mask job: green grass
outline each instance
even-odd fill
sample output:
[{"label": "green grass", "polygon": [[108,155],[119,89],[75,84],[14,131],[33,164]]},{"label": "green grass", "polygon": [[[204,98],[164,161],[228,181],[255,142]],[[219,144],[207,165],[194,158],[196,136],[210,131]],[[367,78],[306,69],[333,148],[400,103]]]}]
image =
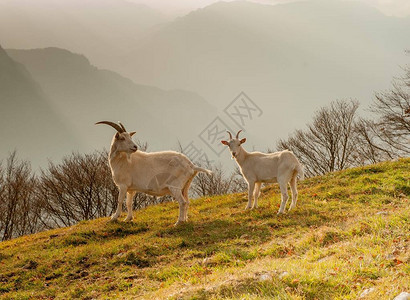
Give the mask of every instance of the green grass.
[{"label": "green grass", "polygon": [[374,288],[365,299],[391,299],[403,291],[410,291],[409,260],[409,229],[410,158],[397,161],[348,170],[305,180],[299,184],[299,203],[295,210],[283,216],[276,216],[280,199],[279,189],[275,184],[263,189],[258,210],[244,211],[247,199],[245,194],[224,195],[193,200],[189,212],[190,223],[174,227],[178,211],[176,203],[162,204],[135,212],[133,223],[108,223],[108,218],[82,222],[73,227],[53,230],[0,243],[0,299],[67,299],[74,298],[91,299],[95,298],[108,299],[128,298],[157,299],[357,299],[365,289]]}]

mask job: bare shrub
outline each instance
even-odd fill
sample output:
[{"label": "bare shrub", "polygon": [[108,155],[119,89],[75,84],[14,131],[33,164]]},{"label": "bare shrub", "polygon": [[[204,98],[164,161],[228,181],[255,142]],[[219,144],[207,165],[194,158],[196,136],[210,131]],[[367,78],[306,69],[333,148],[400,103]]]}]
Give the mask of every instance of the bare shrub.
[{"label": "bare shrub", "polygon": [[410,66],[404,67],[405,73],[403,77],[395,79],[393,82],[391,90],[384,92],[377,93],[370,109],[376,115],[376,119],[369,130],[382,149],[389,152],[389,155],[393,157],[410,155]]},{"label": "bare shrub", "polygon": [[79,221],[92,219],[109,215],[115,210],[116,205],[117,189],[111,178],[111,173],[107,163],[107,151],[103,152],[95,152],[91,154],[80,154],[76,153],[64,158],[60,165],[50,162],[47,170],[42,170],[41,173],[38,188],[38,196],[41,201],[42,207],[44,211],[42,220],[45,226],[52,228],[57,227],[73,225]]},{"label": "bare shrub", "polygon": [[344,169],[353,166],[357,160],[357,154],[356,147],[354,143],[355,129],[355,122],[357,118],[357,110],[359,105],[357,101],[349,100],[338,100],[331,103],[329,107],[324,107],[315,113],[314,118],[312,123],[307,125],[307,130],[298,130],[286,140],[280,140],[277,145],[277,150],[283,150],[288,149],[294,152],[299,159],[306,167],[305,171],[308,176],[320,175],[325,173]]},{"label": "bare shrub", "polygon": [[356,165],[361,165],[372,164],[383,161],[392,159],[395,157],[395,153],[393,152],[380,141],[378,134],[378,126],[376,122],[372,120],[368,120],[361,117],[355,124],[355,142],[357,155],[355,157]]},{"label": "bare shrub", "polygon": [[39,221],[38,223],[39,211],[38,206],[35,200],[34,194],[36,183],[36,179],[32,173],[30,163],[26,161],[18,159],[15,151],[8,156],[5,166],[0,165],[0,240],[6,240],[23,235],[33,233],[39,230]]},{"label": "bare shrub", "polygon": [[193,181],[192,188],[192,195],[195,197],[200,197],[212,195],[221,195],[230,193],[239,192],[246,190],[247,186],[240,173],[238,167],[236,171],[226,176],[220,163],[219,165],[215,166],[206,165],[206,168],[211,170],[213,174],[198,174]]}]

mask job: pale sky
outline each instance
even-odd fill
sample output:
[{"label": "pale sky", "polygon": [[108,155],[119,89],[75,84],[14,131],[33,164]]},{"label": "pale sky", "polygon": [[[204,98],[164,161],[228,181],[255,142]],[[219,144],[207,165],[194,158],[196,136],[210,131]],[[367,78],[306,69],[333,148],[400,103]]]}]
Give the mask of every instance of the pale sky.
[{"label": "pale sky", "polygon": [[[159,10],[167,14],[174,15],[182,15],[191,11],[219,1],[220,0],[128,0],[137,3],[143,3],[151,7]],[[349,1],[361,1],[375,7],[387,15],[392,16],[397,16],[401,17],[406,16],[410,16],[410,0],[346,0]],[[296,0],[252,0],[250,1],[270,4],[292,2]],[[227,1],[234,1],[232,0],[224,0]]]}]

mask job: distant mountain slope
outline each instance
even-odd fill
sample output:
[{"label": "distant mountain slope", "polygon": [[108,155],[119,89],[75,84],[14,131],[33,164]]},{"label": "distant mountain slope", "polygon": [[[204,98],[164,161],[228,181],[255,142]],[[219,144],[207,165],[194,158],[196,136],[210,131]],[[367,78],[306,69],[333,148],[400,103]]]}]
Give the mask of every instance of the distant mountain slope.
[{"label": "distant mountain slope", "polygon": [[25,67],[11,59],[4,50],[0,46],[0,134],[1,138],[0,149],[0,155],[1,159],[5,159],[8,153],[16,149],[20,156],[35,161],[35,165],[47,163],[47,158],[59,158],[64,154],[68,154],[71,146],[78,143],[64,121],[54,108],[52,104],[47,98],[39,85],[32,77]]},{"label": "distant mountain slope", "polygon": [[[239,81],[242,77],[253,82],[263,77],[267,80],[271,79],[275,86],[285,83],[285,87],[291,87],[296,82],[290,81],[291,77],[298,83],[306,82],[311,83],[328,76],[330,71],[340,79],[349,71],[357,71],[348,75],[364,80],[361,76],[370,74],[382,63],[396,55],[402,54],[409,43],[410,18],[394,18],[385,16],[375,9],[360,3],[351,1],[316,1],[315,0],[271,6],[243,1],[227,2],[219,2],[191,13],[172,22],[147,38],[124,59],[124,70],[128,65],[127,74],[138,81],[169,87],[184,87],[201,92],[211,87],[221,88],[225,83]],[[322,82],[324,87],[329,80]],[[312,73],[320,70],[324,73]]]},{"label": "distant mountain slope", "polygon": [[356,98],[367,106],[374,92],[388,87],[392,77],[400,73],[400,65],[407,63],[404,51],[410,44],[410,18],[387,17],[375,9],[358,2],[329,0],[321,1],[312,0],[271,6],[242,1],[220,2],[198,10],[175,20],[140,42],[139,46],[123,57],[122,64],[118,71],[135,81],[166,88],[182,87],[197,92],[216,103],[226,105],[241,91],[245,91],[264,111],[263,122],[250,130],[255,132],[263,125],[271,123],[272,136],[285,135],[293,129],[305,125],[315,109],[337,98]]},{"label": "distant mountain slope", "polygon": [[189,223],[173,228],[178,212],[178,203],[165,203],[134,212],[134,221],[108,223],[108,218],[81,222],[74,226],[31,235],[0,243],[0,297],[7,299],[35,298],[80,299],[356,299],[367,290],[365,299],[392,299],[403,291],[409,291],[408,268],[409,259],[408,242],[410,208],[408,204],[410,193],[408,182],[410,175],[410,158],[402,160],[347,170],[305,180],[299,183],[299,202],[296,209],[282,216],[276,215],[280,200],[279,188],[275,185],[262,189],[258,210],[244,211],[246,197],[245,193],[207,197],[193,201],[189,208]]},{"label": "distant mountain slope", "polygon": [[109,66],[111,57],[118,55],[129,48],[134,46],[138,39],[153,27],[165,21],[166,17],[157,11],[144,5],[122,0],[38,0],[34,1],[28,0],[0,0],[0,39],[6,48],[16,48],[25,49],[30,48],[59,47],[86,54],[93,62],[105,67]]},{"label": "distant mountain slope", "polygon": [[55,48],[48,48],[44,49],[24,50],[6,50],[11,57],[25,65],[49,97],[75,130],[77,135],[82,138],[88,148],[80,150],[90,150],[104,146],[108,146],[110,141],[107,137],[107,129],[93,126],[96,121],[105,120],[122,121],[127,129],[137,131],[137,138],[148,142],[155,149],[162,149],[177,145],[178,140],[182,141],[192,139],[203,128],[199,127],[215,114],[215,109],[202,98],[196,94],[182,90],[172,91],[166,91],[153,87],[135,84],[130,80],[110,71],[98,69],[90,64],[84,56],[72,53],[66,50]]}]

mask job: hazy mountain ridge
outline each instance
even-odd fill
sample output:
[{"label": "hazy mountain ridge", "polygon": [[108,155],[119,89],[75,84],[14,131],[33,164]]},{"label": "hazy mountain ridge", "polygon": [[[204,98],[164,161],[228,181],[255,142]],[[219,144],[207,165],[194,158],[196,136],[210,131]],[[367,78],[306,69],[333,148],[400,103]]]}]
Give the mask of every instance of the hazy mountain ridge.
[{"label": "hazy mountain ridge", "polygon": [[[10,31],[22,34],[30,22],[37,24],[28,31],[34,34],[36,43],[43,44],[54,39],[63,41],[67,49],[89,46],[91,56],[85,51],[77,51],[85,56],[54,48],[21,52],[10,50],[14,59],[25,64],[43,90],[69,122],[70,126],[87,146],[81,149],[89,150],[107,146],[106,131],[93,127],[93,122],[102,119],[121,120],[139,132],[141,140],[146,140],[157,149],[168,148],[179,140],[188,142],[197,138],[198,134],[218,115],[233,129],[239,130],[222,111],[243,90],[262,110],[263,114],[245,125],[249,149],[264,150],[275,147],[276,141],[309,122],[314,111],[333,100],[343,98],[357,98],[366,109],[375,92],[389,87],[392,77],[401,73],[400,66],[407,62],[404,53],[410,42],[410,18],[387,17],[374,8],[356,2],[336,1],[305,1],[272,6],[242,1],[216,3],[167,23],[155,19],[147,26],[131,26],[128,17],[133,14],[132,4],[123,22],[115,17],[111,20],[107,14],[108,23],[99,28],[95,19],[83,22],[95,7],[101,7],[101,14],[110,11],[116,16],[117,7],[123,7],[123,1],[108,0],[101,2],[93,0],[84,5],[84,9],[77,12],[83,2],[76,0],[69,10],[64,10],[68,2],[54,1],[46,13],[52,17],[46,22],[57,22],[55,27],[42,23],[40,19],[44,13],[40,9],[48,0],[41,0],[38,5],[27,4],[28,18],[0,17],[0,22],[14,22],[12,27],[0,26],[0,38],[9,36]],[[107,31],[113,22],[122,27],[126,23],[125,41],[114,43],[108,36],[117,32],[119,27]],[[77,30],[84,31],[74,38],[59,33],[64,24],[72,24]],[[25,42],[23,36],[17,34],[16,41]],[[110,71],[98,69],[111,64]],[[69,15],[65,21],[61,14],[51,12],[60,12]],[[48,26],[50,31],[44,31],[41,26]],[[7,15],[7,10],[0,10],[0,14]],[[94,136],[95,131],[102,132],[100,136]],[[2,0],[1,4],[14,2]],[[110,58],[105,61],[100,55]],[[20,4],[27,0],[17,0]]]},{"label": "hazy mountain ridge", "polygon": [[[174,15],[179,16],[187,13],[196,9],[210,5],[213,3],[218,2],[218,0],[199,0],[195,1],[187,0],[173,0],[172,3],[168,0],[128,0],[137,3],[144,3],[165,13]],[[401,0],[395,1],[385,1],[363,0],[349,0],[352,1],[360,1],[372,6],[376,8],[380,11],[389,16],[393,15],[401,17],[410,15],[410,3]],[[295,2],[300,2],[305,0],[250,0],[250,1],[263,4],[267,4],[272,5]]]},{"label": "hazy mountain ridge", "polygon": [[90,0],[86,1],[76,0],[69,1],[51,0],[38,0],[34,1],[26,0],[1,0],[0,5],[0,39],[7,48],[17,48],[22,49],[52,47],[59,47],[82,53],[88,56],[93,62],[106,67],[110,65],[110,58],[120,53],[135,44],[140,37],[149,32],[150,28],[167,20],[167,18],[159,12],[145,5],[121,0]]},{"label": "hazy mountain ridge", "polygon": [[12,60],[0,46],[0,134],[2,138],[2,142],[0,148],[1,157],[5,158],[10,151],[17,150],[22,157],[38,162],[45,163],[47,158],[59,158],[62,154],[67,153],[67,148],[71,145],[79,142],[74,137],[69,129],[65,126],[64,122],[49,101],[39,85],[25,68],[24,66]]},{"label": "hazy mountain ridge", "polygon": [[[184,87],[201,92],[206,89],[201,84],[201,79],[206,78],[215,85],[223,76],[205,77],[201,70],[210,71],[215,67],[225,76],[228,71],[240,72],[235,76],[244,76],[246,72],[267,75],[275,75],[271,68],[298,67],[304,64],[313,64],[317,61],[308,61],[325,55],[330,59],[336,59],[335,51],[342,55],[343,50],[367,51],[371,54],[380,56],[386,54],[385,50],[400,44],[399,48],[394,50],[403,52],[408,43],[408,37],[410,18],[399,19],[385,16],[375,9],[359,3],[335,1],[325,2],[321,1],[301,2],[271,6],[241,1],[236,2],[219,2],[191,13],[172,22],[140,44],[140,47],[124,59],[128,68],[123,67],[128,77],[134,78],[138,81],[168,87]],[[376,42],[384,44],[382,48],[360,50],[363,42]],[[339,58],[360,58],[352,52]],[[385,41],[394,40],[392,36],[396,35],[395,45]],[[191,74],[195,67],[198,74]],[[324,27],[324,21],[331,23]],[[315,44],[306,44],[313,41]],[[366,41],[366,38],[374,40]],[[329,49],[323,49],[327,45]],[[200,57],[197,51],[201,51]]]},{"label": "hazy mountain ridge", "polygon": [[[294,129],[305,125],[315,110],[335,99],[346,98],[357,98],[365,107],[371,102],[374,92],[388,88],[392,77],[400,73],[400,66],[407,62],[404,52],[410,43],[410,18],[387,17],[372,7],[356,2],[334,1],[310,1],[284,4],[272,6],[242,1],[230,2],[220,2],[195,11],[170,23],[140,42],[140,46],[119,62],[117,71],[138,82],[165,88],[181,87],[198,92],[214,104],[223,109],[240,91],[244,91],[263,109],[264,114],[259,124],[246,127],[255,133],[260,126],[272,123],[272,138],[268,145],[274,144],[275,137],[285,136]],[[267,146],[260,136],[260,145]]]},{"label": "hazy mountain ridge", "polygon": [[77,136],[81,137],[86,146],[85,150],[91,150],[109,145],[109,139],[107,139],[107,129],[94,127],[94,123],[103,119],[116,121],[121,120],[129,130],[134,130],[138,131],[137,138],[147,141],[153,149],[176,146],[178,140],[184,141],[190,139],[200,131],[198,120],[207,121],[207,116],[214,114],[215,109],[202,98],[194,93],[181,90],[167,91],[158,88],[136,84],[130,80],[112,71],[99,69],[92,65],[83,55],[75,54],[63,49],[52,48],[44,49],[20,50],[11,49],[6,50],[12,58],[25,65],[47,94],[53,103],[70,123]]}]

